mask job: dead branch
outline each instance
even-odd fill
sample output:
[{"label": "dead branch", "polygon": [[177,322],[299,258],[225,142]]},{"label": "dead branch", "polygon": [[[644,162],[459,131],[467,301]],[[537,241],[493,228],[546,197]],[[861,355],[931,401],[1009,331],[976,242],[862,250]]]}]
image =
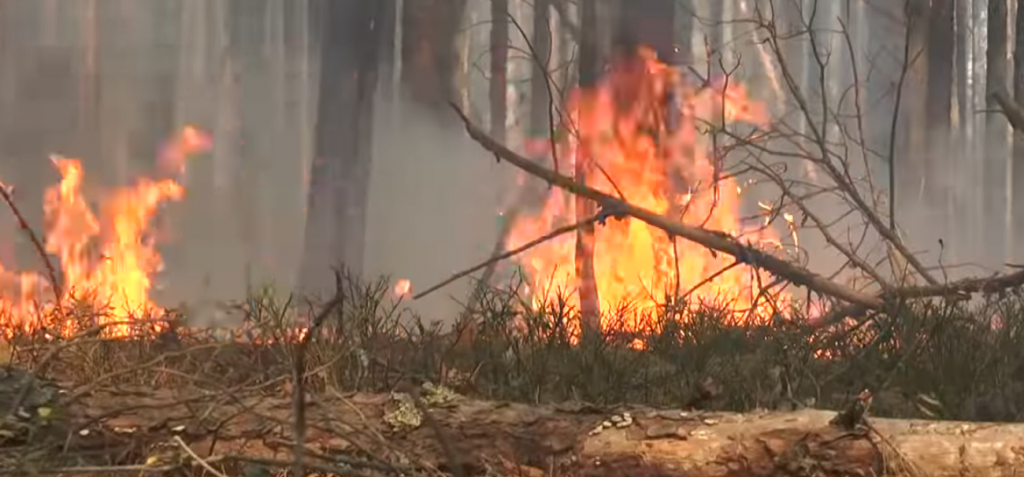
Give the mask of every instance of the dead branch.
[{"label": "dead branch", "polygon": [[0,181],[0,196],[14,215],[19,225],[19,227],[27,236],[43,262],[47,272],[47,277],[51,284],[51,288],[55,298],[55,306],[59,313],[64,312],[61,306],[62,292],[62,286],[57,277],[56,268],[46,251],[42,241],[29,224],[19,208],[13,200],[12,187]]},{"label": "dead branch", "polygon": [[1024,285],[1024,270],[995,276],[969,278],[944,284],[931,284],[924,286],[909,286],[894,288],[871,295],[852,289],[802,267],[759,250],[721,231],[714,231],[677,222],[671,218],[631,204],[616,197],[578,183],[571,178],[536,164],[495,141],[471,121],[455,104],[450,104],[462,120],[469,136],[499,160],[505,160],[520,169],[568,192],[596,202],[600,206],[602,216],[633,217],[667,233],[699,244],[712,250],[734,256],[738,262],[765,270],[798,286],[803,286],[822,295],[832,297],[851,304],[855,310],[881,310],[890,298],[904,298],[954,297],[976,293],[991,293]]},{"label": "dead branch", "polygon": [[447,279],[413,296],[413,300],[422,298],[439,289],[459,279],[469,275],[479,270],[492,266],[501,261],[515,256],[528,250],[567,233],[575,232],[582,227],[593,223],[601,219],[601,215],[595,215],[572,224],[558,228],[515,249],[494,255],[488,260],[466,270],[453,274]]},{"label": "dead branch", "polygon": [[677,222],[670,218],[633,205],[615,197],[578,183],[568,177],[536,164],[495,141],[470,121],[457,105],[450,103],[463,122],[469,136],[499,160],[505,160],[524,171],[571,193],[596,202],[605,215],[628,216],[638,219],[671,235],[681,237],[704,246],[712,250],[731,255],[743,263],[766,270],[799,286],[806,286],[821,294],[834,297],[850,303],[856,303],[872,309],[880,309],[883,305],[882,299],[859,292],[838,284],[810,271],[745,244],[723,232],[711,231]]}]

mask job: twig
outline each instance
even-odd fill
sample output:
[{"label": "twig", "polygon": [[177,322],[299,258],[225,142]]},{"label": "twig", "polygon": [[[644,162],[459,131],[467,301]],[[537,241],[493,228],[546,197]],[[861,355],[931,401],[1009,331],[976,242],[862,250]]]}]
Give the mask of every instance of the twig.
[{"label": "twig", "polygon": [[55,305],[61,314],[62,310],[61,303],[63,295],[62,287],[57,278],[56,269],[49,257],[41,240],[30,226],[13,199],[11,192],[12,188],[0,181],[0,196],[8,206],[18,222],[20,228],[29,238],[36,251],[44,263],[55,299]]},{"label": "twig", "polygon": [[97,335],[104,329],[109,326],[125,323],[121,321],[119,322],[110,322],[96,325],[73,336],[66,341],[51,348],[40,360],[33,373],[27,373],[20,384],[20,388],[18,393],[12,401],[7,414],[8,417],[15,415],[29,395],[33,387],[35,375],[43,375],[61,351],[76,344],[79,340],[89,337]]},{"label": "twig", "polygon": [[455,281],[498,262],[515,256],[541,244],[562,235],[576,231],[582,227],[593,223],[601,219],[604,215],[602,212],[572,224],[558,228],[515,249],[494,255],[486,261],[463,271],[458,272],[441,282],[413,296],[413,300],[422,298],[439,289]]},{"label": "twig", "polygon": [[334,310],[343,304],[344,296],[340,286],[340,279],[336,272],[336,278],[338,282],[337,291],[333,298],[325,304],[321,310],[314,318],[311,324],[296,346],[293,371],[293,384],[292,409],[294,417],[293,426],[293,431],[295,442],[294,451],[293,474],[297,476],[304,475],[303,456],[305,445],[306,420],[305,415],[305,389],[304,385],[306,353],[308,346],[327,318]]},{"label": "twig", "polygon": [[178,436],[173,436],[173,441],[198,464],[216,477],[227,477],[226,475],[212,467],[209,463],[200,457]]}]

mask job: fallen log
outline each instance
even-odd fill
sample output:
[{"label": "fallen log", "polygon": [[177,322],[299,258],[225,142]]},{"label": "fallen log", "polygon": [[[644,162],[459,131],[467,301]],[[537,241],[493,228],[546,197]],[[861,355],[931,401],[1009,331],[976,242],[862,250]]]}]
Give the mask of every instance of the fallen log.
[{"label": "fallen log", "polygon": [[[719,413],[693,413],[637,407],[606,410],[589,406],[529,405],[454,397],[424,401],[430,419],[415,416],[417,407],[404,406],[400,395],[330,393],[307,400],[306,463],[317,466],[316,456],[329,455],[354,467],[362,466],[350,456],[372,456],[380,462],[366,463],[366,474],[388,466],[439,470],[458,475],[481,475],[490,470],[504,475],[659,476],[857,476],[880,475],[961,476],[1007,476],[1024,471],[1024,424],[1002,424],[883,419],[870,419],[871,430],[848,431],[830,424],[835,412],[820,410],[739,414]],[[156,435],[173,429],[199,457],[221,463],[229,455],[252,459],[281,459],[290,455],[294,428],[288,396],[249,395],[245,397],[204,394],[211,405],[203,405],[183,391],[160,390],[142,398],[139,390],[98,391],[76,405],[77,422],[93,426],[90,435],[113,435],[102,427],[140,442],[140,434]],[[74,447],[74,441],[87,433],[73,427],[71,437],[60,445]]]}]

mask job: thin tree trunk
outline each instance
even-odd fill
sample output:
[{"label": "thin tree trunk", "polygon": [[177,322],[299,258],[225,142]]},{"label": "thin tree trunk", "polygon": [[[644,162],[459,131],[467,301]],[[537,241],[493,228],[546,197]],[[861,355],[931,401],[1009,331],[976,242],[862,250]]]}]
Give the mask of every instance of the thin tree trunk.
[{"label": "thin tree trunk", "polygon": [[911,62],[904,87],[901,119],[903,131],[905,135],[902,152],[896,159],[897,187],[895,198],[898,207],[914,206],[924,201],[923,191],[932,185],[927,181],[926,159],[929,149],[927,143],[927,128],[928,124],[927,111],[928,61],[930,57],[928,50],[929,0],[910,0],[906,19],[908,32],[907,36],[909,57],[906,61]]},{"label": "thin tree trunk", "polygon": [[321,50],[320,78],[316,132],[316,157],[312,166],[303,265],[300,277],[300,288],[307,293],[330,292],[332,266],[345,267],[355,274],[361,273],[365,235],[365,214],[370,167],[374,96],[376,85],[377,48],[379,41],[375,27],[383,4],[356,0],[333,0],[325,6],[325,35]]},{"label": "thin tree trunk", "polygon": [[402,14],[402,67],[401,78],[404,90],[414,102],[427,106],[446,120],[453,120],[448,102],[457,99],[455,81],[456,63],[455,44],[467,0],[414,0],[404,4]]},{"label": "thin tree trunk", "polygon": [[[1013,134],[1013,152],[1011,164],[1012,170],[1012,188],[1010,192],[1012,199],[1012,220],[1013,232],[1010,243],[1016,246],[1024,236],[1024,133],[1016,131]],[[1016,16],[1016,27],[1014,47],[1014,60],[1013,93],[1017,102],[1024,104],[1024,0],[1018,0]],[[1013,246],[1014,254],[1007,258],[1016,262],[1020,260],[1024,255],[1018,248]]]},{"label": "thin tree trunk", "polygon": [[508,0],[491,0],[490,61],[490,82],[489,86],[490,118],[490,133],[495,140],[504,144],[506,137],[507,101],[507,74],[509,42]]},{"label": "thin tree trunk", "polygon": [[[97,0],[83,0],[80,5],[81,11],[80,23],[82,27],[81,34],[81,46],[82,50],[81,65],[81,72],[79,77],[80,93],[79,118],[79,128],[78,135],[80,155],[96,160],[101,160],[99,152],[100,139],[102,132],[102,122],[99,115],[99,108],[98,91],[100,86],[98,61],[99,47],[97,22],[98,10]],[[102,170],[107,169],[107,164],[101,164],[98,169]]]},{"label": "thin tree trunk", "polygon": [[397,55],[395,41],[397,33],[399,14],[397,0],[376,0],[382,3],[381,23],[379,26],[381,39],[379,49],[379,74],[381,99],[391,102],[397,99],[396,76],[397,70],[395,60]]},{"label": "thin tree trunk", "polygon": [[[527,137],[528,144],[548,140],[550,103],[547,71],[551,46],[551,33],[549,27],[549,18],[550,0],[534,0],[533,21],[533,38],[531,44],[538,57],[532,59],[533,67],[531,79],[531,88],[530,131]],[[512,206],[503,214],[501,224],[496,241],[491,254],[492,258],[498,256],[504,251],[508,236],[524,208],[544,196],[526,185],[521,190]],[[497,270],[498,262],[494,261],[484,269],[473,296],[478,298],[490,283]],[[497,52],[494,42],[498,40],[492,36],[492,55]],[[542,153],[535,156],[540,161]],[[506,23],[505,39],[508,40]],[[507,45],[504,52],[507,56]],[[492,81],[492,96],[494,86]],[[492,102],[496,99],[493,95]]]},{"label": "thin tree trunk", "polygon": [[678,53],[676,57],[677,62],[681,65],[688,66],[694,66],[694,51],[693,39],[694,35],[695,13],[696,13],[694,0],[681,0],[678,2],[678,12],[676,12],[676,17],[679,22],[679,32],[678,36],[679,40]]},{"label": "thin tree trunk", "polygon": [[[932,0],[929,19],[927,57],[927,98],[925,103],[927,146],[927,156],[923,171],[928,177],[928,199],[930,214],[935,217],[934,222],[940,225],[941,237],[948,239],[952,230],[949,227],[953,222],[944,219],[954,212],[951,209],[951,184],[946,183],[952,164],[948,153],[951,142],[952,125],[951,120],[954,83],[954,71],[955,29],[954,0]],[[945,254],[954,254],[954,250],[945,250]]]},{"label": "thin tree trunk", "polygon": [[[584,339],[591,335],[598,335],[601,330],[600,302],[596,281],[594,263],[594,250],[596,239],[596,230],[592,223],[578,229],[574,257],[581,317],[581,329]],[[579,62],[579,83],[581,90],[594,87],[598,83],[601,70],[601,47],[598,30],[599,24],[598,1],[589,1],[581,6],[579,23],[581,31]],[[581,140],[581,149],[577,155],[574,172],[576,180],[581,183],[586,184],[591,159],[585,145]],[[581,218],[591,216],[596,212],[595,203],[576,195],[575,200],[576,217]]]},{"label": "thin tree trunk", "polygon": [[[1008,124],[1003,116],[996,114],[987,114],[986,119],[987,138],[985,142],[985,162],[983,170],[983,183],[986,223],[984,229],[989,232],[986,236],[986,246],[992,251],[988,261],[990,265],[1000,267],[1005,261],[1007,244],[1005,238],[1006,230],[1004,220],[1007,208],[1006,176]],[[1008,72],[1007,43],[1008,39],[1007,24],[1007,0],[989,0],[988,11],[988,46],[986,52],[987,69],[986,74],[986,89],[989,93],[1006,89]],[[987,107],[991,110],[996,110],[997,106],[989,97]]]},{"label": "thin tree trunk", "polygon": [[969,55],[968,51],[972,46],[970,42],[968,33],[971,11],[971,0],[955,0],[956,4],[955,19],[955,44],[956,97],[958,126],[962,140],[966,140],[966,132],[973,117],[968,112],[972,109],[968,99],[968,80],[971,75],[971,69],[968,60]]},{"label": "thin tree trunk", "polygon": [[677,46],[675,30],[675,0],[629,0],[628,8],[623,9],[621,19],[628,36],[638,42],[654,49],[660,59],[670,64],[675,64]]}]

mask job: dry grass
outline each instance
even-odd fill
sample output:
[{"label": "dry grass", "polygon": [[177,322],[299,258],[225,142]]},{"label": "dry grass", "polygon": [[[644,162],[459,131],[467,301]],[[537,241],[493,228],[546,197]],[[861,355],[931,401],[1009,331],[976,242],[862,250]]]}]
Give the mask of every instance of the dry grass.
[{"label": "dry grass", "polygon": [[[703,406],[738,411],[808,404],[837,409],[863,389],[872,389],[877,396],[872,412],[879,415],[974,420],[1019,420],[1024,414],[1024,337],[1024,295],[1016,290],[973,303],[922,302],[902,305],[885,314],[873,315],[855,326],[817,328],[806,325],[797,309],[771,323],[736,325],[724,319],[731,314],[714,304],[689,303],[690,313],[682,320],[666,312],[642,317],[642,332],[612,326],[601,341],[575,345],[567,324],[576,319],[575,311],[562,305],[531,312],[515,287],[491,290],[470,315],[478,325],[472,328],[426,324],[390,298],[387,279],[366,282],[343,276],[339,283],[346,298],[310,346],[306,365],[308,390],[314,393],[329,387],[339,390],[385,392],[410,375],[450,385],[466,394],[491,399],[536,402],[579,400],[601,404],[626,402],[670,406],[691,402],[709,381],[722,391]],[[64,349],[47,374],[54,379],[99,387],[107,385],[161,387],[211,381],[225,386],[261,384],[272,390],[288,386],[296,325],[309,308],[296,301],[279,302],[272,293],[254,293],[246,302],[233,306],[246,315],[246,324],[228,344],[223,332],[187,328],[187,317],[171,316],[176,331],[148,335],[146,339],[83,339]],[[21,336],[5,345],[12,362],[32,369],[52,342],[43,343],[38,336]],[[79,305],[75,309],[83,327],[98,314]],[[629,347],[638,338],[648,344],[642,351]]]}]

